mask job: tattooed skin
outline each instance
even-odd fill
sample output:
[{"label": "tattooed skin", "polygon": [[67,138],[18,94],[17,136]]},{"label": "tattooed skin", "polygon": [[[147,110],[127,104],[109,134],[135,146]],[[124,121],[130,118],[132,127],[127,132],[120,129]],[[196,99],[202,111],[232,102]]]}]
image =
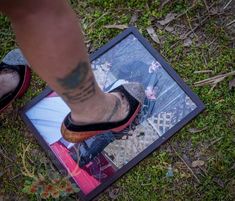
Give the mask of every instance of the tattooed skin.
[{"label": "tattooed skin", "polygon": [[75,89],[82,83],[83,83],[86,78],[88,73],[89,67],[87,62],[80,62],[77,66],[76,68],[63,78],[57,78],[58,83],[63,87],[68,90]]},{"label": "tattooed skin", "polygon": [[115,101],[115,105],[110,115],[109,116],[106,120],[106,121],[110,121],[112,118],[116,113],[121,106],[121,100],[120,99],[116,97]]},{"label": "tattooed skin", "polygon": [[86,62],[80,62],[74,70],[73,70],[67,75],[63,78],[57,78],[58,83],[63,87],[66,91],[61,94],[64,96],[66,102],[73,104],[80,102],[83,102],[87,100],[92,97],[95,93],[95,84],[93,76],[88,77],[89,67],[88,63]]},{"label": "tattooed skin", "polygon": [[75,90],[68,90],[62,94],[65,98],[67,102],[71,103],[71,104],[79,102],[83,102],[92,97],[95,93],[95,85],[93,77],[92,79],[93,80],[89,79],[90,81],[87,82],[82,86]]}]

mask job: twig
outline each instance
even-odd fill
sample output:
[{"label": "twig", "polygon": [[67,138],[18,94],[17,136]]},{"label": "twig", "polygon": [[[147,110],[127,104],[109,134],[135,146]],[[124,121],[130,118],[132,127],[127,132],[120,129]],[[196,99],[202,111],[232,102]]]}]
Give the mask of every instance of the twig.
[{"label": "twig", "polygon": [[192,9],[194,8],[196,4],[195,5],[195,0],[192,4],[192,6],[190,7],[182,13],[177,16],[176,16],[174,20],[175,20],[181,17],[187,13]]},{"label": "twig", "polygon": [[191,33],[195,32],[195,30],[196,30],[206,22],[206,21],[209,17],[210,16],[206,16],[200,23],[200,24],[196,26],[188,32],[182,37],[180,38],[183,40],[187,38]]},{"label": "twig", "polygon": [[213,86],[213,89],[217,84],[218,83],[224,80],[226,77],[235,75],[235,71],[233,71],[231,72],[219,75],[209,78],[199,81],[194,83],[195,86],[203,86],[208,84]]},{"label": "twig", "polygon": [[10,180],[13,180],[17,178],[23,174],[20,173],[16,175],[11,178]]},{"label": "twig", "polygon": [[219,138],[212,141],[206,148],[207,149],[213,145],[218,142],[223,138],[221,137],[219,137]]},{"label": "twig", "polygon": [[206,7],[208,13],[210,14],[209,8],[207,3],[206,0],[203,0],[204,3]]},{"label": "twig", "polygon": [[[207,10],[209,15],[208,15],[201,20],[200,23],[201,24],[199,24],[193,28],[190,26],[191,30],[188,32],[182,37],[180,38],[183,40],[185,40],[190,34],[195,32],[198,28],[204,24],[209,17],[214,15],[218,15],[218,13],[214,14],[210,14],[210,10],[214,5],[216,3],[212,3],[209,7],[207,5],[207,9],[209,10]],[[193,6],[190,7],[190,8],[195,6],[194,3],[195,3],[194,1]],[[179,17],[178,15],[175,19]],[[188,12],[184,13],[185,14]]]},{"label": "twig", "polygon": [[[208,7],[208,11],[209,10],[214,6],[216,2],[214,2]],[[204,13],[205,13],[205,12],[204,11]]]},{"label": "twig", "polygon": [[104,13],[94,21],[92,23],[86,27],[86,29],[90,28],[98,21],[103,17],[109,13],[107,12]]},{"label": "twig", "polygon": [[115,25],[107,25],[103,26],[104,28],[111,29],[121,29],[122,30],[128,28],[128,25],[124,24],[120,25],[113,24]]},{"label": "twig", "polygon": [[217,83],[213,85],[212,86],[208,93],[209,94],[212,92],[217,85],[219,83]]},{"label": "twig", "polygon": [[207,173],[202,167],[198,166],[198,168],[202,171],[204,175],[202,176],[207,176],[208,174]]},{"label": "twig", "polygon": [[194,34],[194,37],[195,35],[198,39],[198,37],[194,31],[191,24],[188,14],[186,14],[187,20],[192,33]]},{"label": "twig", "polygon": [[160,10],[167,4],[172,0],[166,0],[160,5],[159,10]]},{"label": "twig", "polygon": [[215,46],[210,49],[209,50],[209,56],[210,56],[215,53],[215,52],[219,47],[219,45],[217,43]]},{"label": "twig", "polygon": [[229,26],[235,22],[235,19],[233,20],[227,24],[225,25],[228,26]]},{"label": "twig", "polygon": [[199,71],[194,71],[195,74],[206,73],[213,73],[213,70],[203,70]]},{"label": "twig", "polygon": [[[195,0],[192,4],[192,6],[190,7],[181,14],[180,14],[177,16],[176,16],[174,20],[175,20],[181,17],[187,13],[196,6]],[[208,8],[209,11],[215,4],[215,2],[211,4]]]},{"label": "twig", "polygon": [[224,7],[223,9],[225,10],[230,4],[233,0],[230,0]]},{"label": "twig", "polygon": [[191,168],[186,162],[175,149],[172,145],[171,147],[176,154],[182,161],[186,166],[192,174],[198,183],[200,184],[200,180],[199,179]]},{"label": "twig", "polygon": [[23,144],[22,143],[23,153],[21,154],[20,155],[22,159],[23,167],[24,170],[22,170],[22,174],[25,176],[27,176],[31,178],[35,178],[34,179],[36,178],[34,174],[35,172],[35,171],[34,167],[31,173],[30,170],[27,168],[26,163],[26,153],[29,151],[30,147],[31,144],[28,144],[25,148]]},{"label": "twig", "polygon": [[203,52],[202,56],[204,60],[205,65],[206,65],[207,67],[208,63],[204,54]]},{"label": "twig", "polygon": [[212,45],[217,39],[217,37],[213,39],[208,45],[208,47]]},{"label": "twig", "polygon": [[0,149],[0,154],[5,158],[11,162],[14,163],[14,162],[11,158],[6,155],[2,149]]},{"label": "twig", "polygon": [[126,8],[120,7],[122,8],[117,8],[112,10],[117,12],[122,11],[132,11],[137,12],[141,12],[144,10],[132,8]]}]

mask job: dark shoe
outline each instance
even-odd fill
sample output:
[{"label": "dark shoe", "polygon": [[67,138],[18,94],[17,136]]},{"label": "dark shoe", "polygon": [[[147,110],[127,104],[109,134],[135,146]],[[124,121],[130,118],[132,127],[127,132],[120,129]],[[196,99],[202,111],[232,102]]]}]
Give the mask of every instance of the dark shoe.
[{"label": "dark shoe", "polygon": [[91,124],[83,125],[77,125],[73,122],[71,118],[71,114],[68,114],[65,119],[63,123],[61,128],[61,132],[63,136],[67,141],[74,142],[74,143],[83,141],[89,138],[98,134],[101,134],[109,131],[110,132],[117,133],[122,131],[129,126],[136,117],[138,114],[144,101],[145,96],[145,92],[143,87],[141,84],[135,83],[128,83],[122,85],[111,91],[109,92],[119,92],[123,94],[125,96],[129,103],[130,109],[129,113],[125,119],[117,122],[108,122]]}]

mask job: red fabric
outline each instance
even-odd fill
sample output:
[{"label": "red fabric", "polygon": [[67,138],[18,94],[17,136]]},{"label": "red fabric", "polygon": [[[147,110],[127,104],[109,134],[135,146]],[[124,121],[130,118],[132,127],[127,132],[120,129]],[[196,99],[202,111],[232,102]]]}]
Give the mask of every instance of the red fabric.
[{"label": "red fabric", "polygon": [[50,147],[55,154],[56,156],[66,169],[67,169],[69,173],[73,175],[73,179],[75,180],[79,187],[83,192],[85,194],[87,194],[93,190],[98,186],[100,185],[100,182],[93,177],[84,170],[80,168],[79,167],[76,163],[71,157],[68,152],[70,151],[64,146],[58,142],[55,143],[50,146]]},{"label": "red fabric", "polygon": [[29,87],[30,84],[31,74],[30,68],[27,66],[26,67],[24,78],[24,80],[20,89],[17,95],[15,96],[18,98],[22,97]]}]

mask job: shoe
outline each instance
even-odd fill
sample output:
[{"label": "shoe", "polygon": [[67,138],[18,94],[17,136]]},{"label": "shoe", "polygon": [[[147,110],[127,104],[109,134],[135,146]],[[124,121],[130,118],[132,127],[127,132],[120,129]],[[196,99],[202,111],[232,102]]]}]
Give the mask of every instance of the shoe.
[{"label": "shoe", "polygon": [[[17,49],[16,49],[7,54],[6,56],[0,64],[0,72],[7,69],[15,71],[19,74],[20,78],[20,81],[18,85],[15,90],[10,92],[6,94],[1,98],[0,99],[0,113],[16,99],[22,97],[27,90],[29,86],[30,83],[31,73],[30,69],[26,63],[25,60],[21,59],[24,56],[21,56],[21,52]],[[23,64],[25,65],[20,65]]]},{"label": "shoe", "polygon": [[129,113],[125,119],[120,121],[114,122],[110,122],[96,123],[84,125],[77,125],[72,121],[70,112],[65,118],[62,124],[61,129],[62,136],[68,141],[75,143],[84,141],[85,140],[98,134],[101,134],[107,132],[113,132],[114,134],[122,131],[130,125],[137,116],[143,104],[145,97],[145,93],[144,88],[141,84],[137,83],[126,83],[110,91],[110,93],[113,92],[119,92],[123,94],[125,96],[129,103],[130,109]]}]

